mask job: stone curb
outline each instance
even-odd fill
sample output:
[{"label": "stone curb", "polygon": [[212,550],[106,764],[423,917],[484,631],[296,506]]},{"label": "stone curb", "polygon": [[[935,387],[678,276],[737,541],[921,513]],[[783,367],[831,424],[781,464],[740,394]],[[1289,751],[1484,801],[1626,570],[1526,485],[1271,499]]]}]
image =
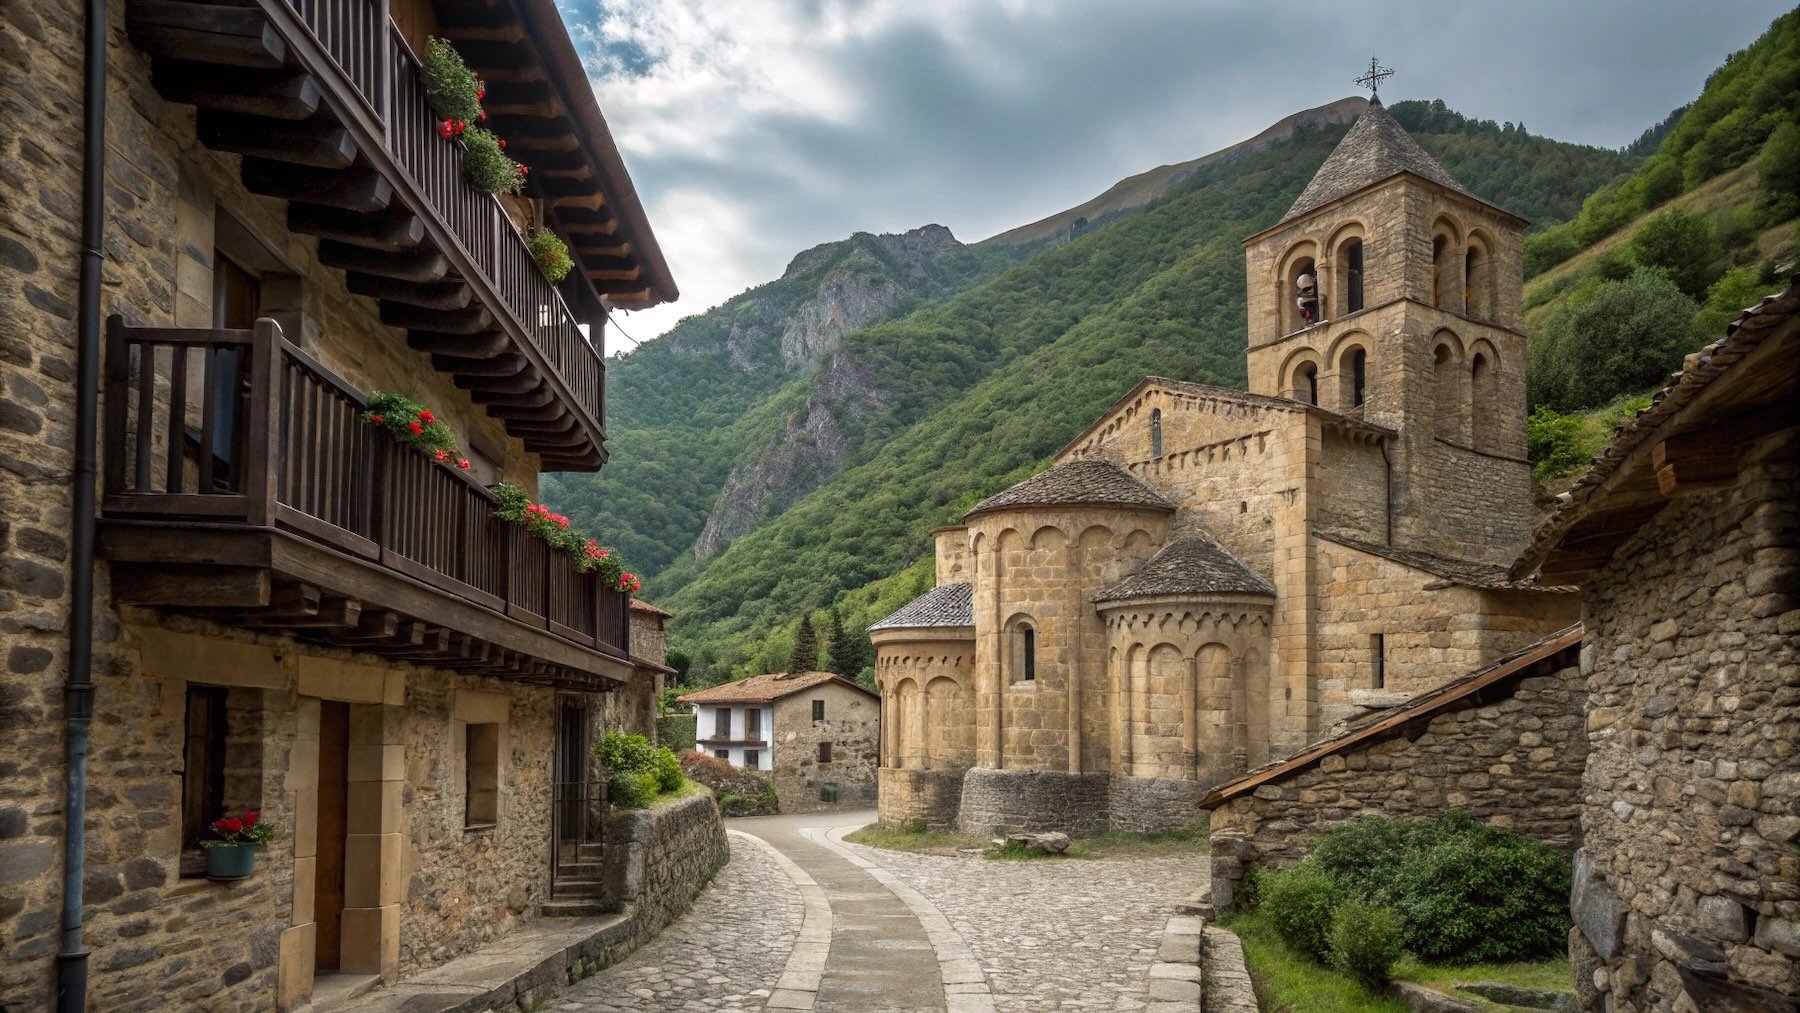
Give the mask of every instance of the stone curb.
[{"label": "stone curb", "polygon": [[799,890],[804,906],[802,926],[781,977],[765,1003],[765,1008],[772,1010],[812,1010],[815,1006],[824,968],[828,959],[833,928],[833,915],[826,893],[808,873],[769,842],[741,830],[728,829],[727,833],[762,849],[773,858]]},{"label": "stone curb", "polygon": [[1203,973],[1201,963],[1204,920],[1192,915],[1178,914],[1170,917],[1165,925],[1156,959],[1147,972],[1146,979],[1148,1004],[1145,1013],[1200,1013],[1203,992]]},{"label": "stone curb", "polygon": [[1252,980],[1247,968],[1241,942],[1234,932],[1209,924],[1203,931],[1204,966],[1207,984],[1204,1001],[1204,1013],[1257,1013],[1259,1008]]},{"label": "stone curb", "polygon": [[924,929],[937,957],[944,991],[947,1013],[994,1013],[995,1007],[990,985],[974,954],[960,934],[932,902],[888,870],[857,853],[841,837],[867,824],[834,827],[823,832],[818,828],[805,828],[800,832],[809,840],[832,851],[866,872],[888,890],[908,908]]}]

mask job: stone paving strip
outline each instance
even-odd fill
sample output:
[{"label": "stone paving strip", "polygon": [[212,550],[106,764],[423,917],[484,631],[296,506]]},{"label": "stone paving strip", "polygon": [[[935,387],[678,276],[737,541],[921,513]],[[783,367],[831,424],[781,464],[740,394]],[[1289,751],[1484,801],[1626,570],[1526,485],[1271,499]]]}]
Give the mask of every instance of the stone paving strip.
[{"label": "stone paving strip", "polygon": [[868,873],[906,906],[924,929],[937,958],[944,991],[947,1013],[995,1013],[995,1005],[987,979],[973,953],[961,935],[930,900],[879,865],[865,858],[843,842],[843,835],[859,828],[860,824],[833,828],[828,831],[811,828],[801,831],[808,839],[831,850]]},{"label": "stone paving strip", "polygon": [[759,1013],[775,991],[804,928],[808,906],[775,855],[759,841],[732,832],[731,859],[687,912],[655,939],[624,960],[584,980],[542,1008],[570,1013]]},{"label": "stone paving strip", "polygon": [[1103,859],[1049,859],[1013,862],[895,852],[840,842],[840,846],[889,873],[929,902],[967,945],[986,978],[996,1013],[1042,1013],[1049,1010],[1149,1011],[1149,972],[1161,951],[1165,927],[1184,899],[1205,894],[1210,864],[1204,855]]},{"label": "stone paving strip", "polygon": [[812,876],[774,846],[758,837],[735,830],[728,830],[731,836],[763,849],[800,892],[804,908],[803,921],[783,972],[766,1004],[767,1009],[796,1010],[812,1010],[815,1006],[826,963],[829,957],[833,926],[833,914],[825,893]]},{"label": "stone paving strip", "polygon": [[1205,927],[1203,918],[1189,915],[1175,915],[1165,925],[1156,961],[1149,970],[1146,981],[1148,1005],[1145,1013],[1200,1013],[1202,997],[1202,933]]}]

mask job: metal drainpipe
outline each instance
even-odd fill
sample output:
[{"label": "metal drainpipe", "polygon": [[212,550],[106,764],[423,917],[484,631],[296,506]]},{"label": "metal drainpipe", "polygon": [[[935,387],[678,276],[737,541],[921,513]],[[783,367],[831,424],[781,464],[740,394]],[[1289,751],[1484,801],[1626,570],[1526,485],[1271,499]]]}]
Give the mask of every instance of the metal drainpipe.
[{"label": "metal drainpipe", "polygon": [[1393,523],[1394,511],[1392,495],[1393,475],[1393,467],[1386,438],[1377,437],[1384,462],[1384,507],[1385,535],[1384,546],[1393,547]]},{"label": "metal drainpipe", "polygon": [[89,952],[83,942],[83,897],[87,759],[95,689],[91,679],[97,423],[100,346],[100,300],[104,214],[106,48],[109,29],[106,0],[86,0],[81,262],[79,272],[79,302],[74,469],[72,479],[72,517],[68,673],[65,691],[67,757],[61,949],[57,959],[57,1010],[61,1013],[80,1013],[86,1009]]}]

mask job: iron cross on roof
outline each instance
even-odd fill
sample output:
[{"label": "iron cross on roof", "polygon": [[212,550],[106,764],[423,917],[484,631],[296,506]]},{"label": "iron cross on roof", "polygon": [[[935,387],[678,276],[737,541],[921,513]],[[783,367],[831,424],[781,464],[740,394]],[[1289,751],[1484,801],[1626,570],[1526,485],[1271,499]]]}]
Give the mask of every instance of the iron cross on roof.
[{"label": "iron cross on roof", "polygon": [[1354,83],[1367,88],[1371,91],[1371,96],[1375,98],[1380,83],[1395,73],[1392,69],[1380,66],[1376,58],[1372,56],[1367,73],[1355,79]]}]

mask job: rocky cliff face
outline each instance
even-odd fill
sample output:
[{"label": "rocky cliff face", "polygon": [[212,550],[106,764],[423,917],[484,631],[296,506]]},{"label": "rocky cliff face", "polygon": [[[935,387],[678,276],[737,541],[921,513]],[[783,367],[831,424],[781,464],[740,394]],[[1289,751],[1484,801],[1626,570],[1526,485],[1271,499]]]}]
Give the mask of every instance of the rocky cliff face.
[{"label": "rocky cliff face", "polygon": [[851,354],[835,357],[818,379],[804,407],[789,417],[782,431],[769,438],[754,454],[746,456],[732,469],[693,549],[698,558],[706,559],[757,526],[765,517],[781,512],[830,479],[841,469],[850,449],[844,423],[888,408],[893,396],[878,385],[868,371]]}]

